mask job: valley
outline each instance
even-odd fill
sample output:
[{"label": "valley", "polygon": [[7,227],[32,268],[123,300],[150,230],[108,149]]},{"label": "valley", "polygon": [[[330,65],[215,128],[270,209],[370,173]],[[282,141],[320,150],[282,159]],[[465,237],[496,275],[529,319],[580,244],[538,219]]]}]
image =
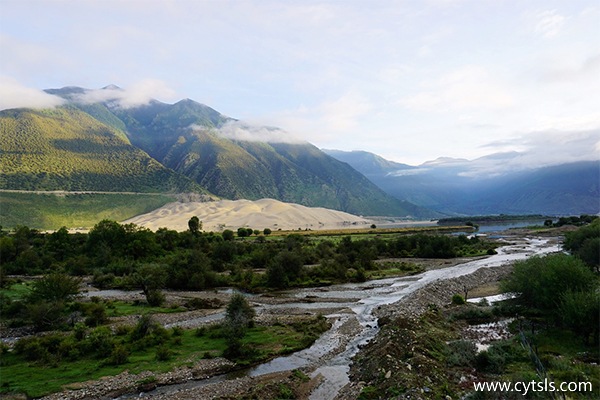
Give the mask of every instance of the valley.
[{"label": "valley", "polygon": [[[368,356],[369,362],[359,362],[364,351],[373,352],[376,346],[382,346],[385,353],[385,341],[379,339],[381,329],[387,336],[390,321],[405,317],[418,327],[420,317],[427,315],[432,306],[446,308],[454,295],[496,282],[510,273],[510,264],[516,261],[560,251],[560,239],[557,235],[564,231],[550,229],[545,232],[507,231],[497,247],[498,254],[489,256],[442,258],[388,258],[376,260],[364,282],[332,283],[324,285],[263,292],[242,292],[256,313],[256,329],[281,328],[326,321],[324,332],[314,336],[300,348],[292,350],[292,355],[267,356],[267,362],[254,360],[251,368],[243,367],[217,355],[204,359],[196,355],[192,364],[187,361],[166,371],[153,369],[145,362],[137,362],[132,370],[96,381],[64,385],[67,391],[44,398],[49,399],[71,399],[108,396],[177,399],[210,398],[254,396],[260,391],[261,398],[280,398],[284,390],[292,398],[331,399],[362,398],[371,391],[395,385],[399,388],[410,379],[411,372],[391,369],[393,378],[374,381],[350,378],[356,374],[377,375],[369,366],[377,360],[387,360],[386,355]],[[225,315],[223,307],[237,291],[223,288],[201,291],[163,290],[164,304],[162,309],[150,312],[155,321],[169,331],[187,341],[188,335],[199,329],[210,329],[221,324]],[[83,297],[110,308],[122,303],[143,305],[146,297],[138,291],[107,290],[84,286]],[[135,312],[118,318],[110,317],[111,324],[131,326],[136,324]],[[386,277],[384,267],[402,266],[414,268],[403,272],[398,270]],[[196,302],[201,303],[200,309],[183,311],[179,307]],[[429,375],[433,380],[426,387],[439,394],[435,375]],[[185,358],[191,356],[175,343],[172,350]],[[454,383],[443,390],[452,396],[458,388]],[[375,273],[384,273],[375,281]],[[280,343],[292,344],[288,339]]]}]

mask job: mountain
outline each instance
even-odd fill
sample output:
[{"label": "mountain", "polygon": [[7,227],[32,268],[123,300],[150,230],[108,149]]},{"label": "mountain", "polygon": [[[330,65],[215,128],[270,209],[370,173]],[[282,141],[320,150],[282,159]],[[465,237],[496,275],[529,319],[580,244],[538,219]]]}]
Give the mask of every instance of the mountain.
[{"label": "mountain", "polygon": [[74,107],[68,106],[45,110],[17,109],[0,111],[0,164],[2,172],[0,176],[0,189],[39,190],[67,190],[157,192],[202,191],[199,185],[165,167],[138,148],[132,145],[124,132],[111,127],[94,118],[90,115]]},{"label": "mountain", "polygon": [[565,215],[596,214],[600,212],[600,161],[584,161],[536,168],[511,170],[508,166],[521,155],[517,152],[497,153],[471,161],[462,159],[441,158],[415,166],[411,166],[390,162],[374,154],[366,152],[349,152],[325,150],[331,155],[351,165],[388,193],[396,197],[448,214],[478,215],[493,214],[532,214]]},{"label": "mountain", "polygon": [[[173,191],[209,192],[226,199],[251,199],[269,198],[311,206],[319,206],[361,215],[372,215],[425,218],[436,217],[438,213],[390,196],[350,166],[328,155],[309,143],[293,141],[280,129],[268,127],[250,127],[207,106],[186,98],[172,105],[153,100],[137,104],[130,103],[124,91],[113,85],[94,91],[77,87],[67,87],[45,91],[66,99],[67,105],[51,110],[36,110],[20,109],[3,111],[1,155],[3,174],[0,179],[0,188],[40,190]],[[261,132],[271,139],[255,135],[255,131]]]},{"label": "mountain", "polygon": [[[115,114],[124,122],[131,142],[147,152],[164,165],[190,178],[216,195],[230,199],[251,199],[269,198],[311,206],[319,206],[361,215],[381,215],[429,217],[436,213],[390,196],[348,165],[326,154],[311,144],[295,142],[288,143],[285,131],[264,127],[277,141],[264,142],[260,137],[256,140],[252,139],[253,129],[202,104],[186,99],[172,105],[157,103],[133,109],[114,109]],[[248,140],[231,138],[223,132],[234,129]]]}]

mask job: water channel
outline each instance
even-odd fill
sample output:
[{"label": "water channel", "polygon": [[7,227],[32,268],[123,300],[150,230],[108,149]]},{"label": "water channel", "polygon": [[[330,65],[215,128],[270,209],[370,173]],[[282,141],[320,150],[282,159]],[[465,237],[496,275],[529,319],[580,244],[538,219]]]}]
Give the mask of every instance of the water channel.
[{"label": "water channel", "polygon": [[[349,382],[348,374],[353,356],[357,354],[361,346],[373,339],[378,331],[377,320],[373,312],[377,307],[394,303],[420,288],[434,281],[452,278],[472,273],[478,269],[498,267],[514,261],[537,255],[560,251],[560,247],[546,239],[536,238],[519,239],[498,249],[498,254],[446,268],[431,270],[415,276],[384,279],[360,283],[344,284],[331,286],[324,289],[297,289],[287,291],[279,294],[293,300],[282,304],[261,304],[259,296],[253,299],[258,303],[257,312],[268,312],[280,308],[284,309],[297,308],[314,311],[335,309],[337,311],[325,315],[333,320],[332,328],[315,341],[311,347],[240,372],[218,376],[207,379],[160,387],[152,392],[144,393],[144,398],[171,393],[237,378],[241,375],[258,376],[270,373],[301,368],[312,370],[311,377],[322,375],[322,382],[310,396],[310,400],[327,400],[334,399],[341,388]],[[342,329],[349,321],[359,328],[349,335],[347,331]],[[222,313],[203,318],[208,322],[224,317]],[[316,300],[307,304],[306,298]],[[195,323],[205,322],[200,318]],[[293,299],[298,298],[297,304]]]}]

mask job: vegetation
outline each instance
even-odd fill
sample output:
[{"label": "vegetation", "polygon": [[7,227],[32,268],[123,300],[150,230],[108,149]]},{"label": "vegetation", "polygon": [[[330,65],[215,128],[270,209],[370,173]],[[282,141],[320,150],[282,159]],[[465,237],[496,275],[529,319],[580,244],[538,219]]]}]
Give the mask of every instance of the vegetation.
[{"label": "vegetation", "polygon": [[66,106],[48,110],[13,109],[0,111],[0,141],[2,145],[0,156],[0,163],[3,175],[0,181],[0,189],[37,190],[79,190],[144,192],[195,191],[202,192],[201,188],[186,178],[168,169],[131,144],[123,132],[102,123],[88,114],[70,106]]},{"label": "vegetation", "polygon": [[[103,376],[114,375],[126,370],[133,374],[144,371],[165,372],[177,367],[189,366],[203,358],[223,355],[227,347],[225,328],[219,325],[207,327],[200,332],[178,328],[166,329],[157,324],[150,316],[141,316],[135,326],[118,328],[114,334],[107,326],[90,328],[78,323],[71,331],[24,338],[17,342],[13,351],[2,354],[2,373],[0,393],[23,393],[30,397],[37,397],[61,390],[63,386],[90,379],[97,379]],[[328,328],[321,318],[315,318],[300,324],[250,327],[242,342],[243,347],[255,349],[242,363],[255,363],[303,348],[316,338],[312,332],[319,334]],[[285,341],[286,346],[280,346]]]},{"label": "vegetation", "polygon": [[411,215],[419,217],[433,217],[439,214],[388,195],[363,176],[347,165],[329,156],[310,144],[266,143],[231,140],[219,134],[218,129],[233,120],[208,107],[190,100],[184,100],[172,105],[155,102],[144,107],[116,108],[105,103],[79,104],[72,89],[55,91],[69,101],[67,105],[49,110],[13,109],[0,112],[0,164],[3,174],[0,180],[0,189],[89,191],[206,193],[207,190],[221,197],[233,199],[250,199],[271,198],[313,206],[325,207],[363,215]]},{"label": "vegetation", "polygon": [[109,220],[100,221],[87,233],[70,234],[64,227],[52,233],[44,233],[22,226],[0,236],[1,266],[4,275],[36,275],[59,271],[75,276],[91,275],[96,286],[103,288],[141,289],[153,305],[160,305],[160,289],[174,289],[197,290],[227,285],[255,291],[293,286],[321,285],[336,282],[360,281],[369,277],[389,275],[391,270],[404,274],[418,272],[419,268],[407,263],[382,263],[377,259],[411,257],[438,258],[483,255],[493,251],[496,244],[476,237],[432,235],[428,234],[367,236],[309,237],[294,233],[283,236],[247,236],[251,230],[243,227],[244,236],[236,238],[231,230],[220,234],[201,232],[192,218],[192,229],[181,233],[161,227],[155,232],[130,224],[122,224]]},{"label": "vegetation", "polygon": [[[428,311],[419,317],[380,318],[381,330],[377,339],[368,344],[353,363],[351,380],[366,382],[359,399],[404,398],[447,398],[484,399],[551,398],[548,391],[530,391],[526,397],[514,392],[474,392],[473,382],[550,382],[558,388],[561,382],[578,382],[590,384],[594,392],[584,391],[564,393],[568,398],[577,399],[599,398],[600,392],[600,355],[598,351],[598,331],[600,327],[600,281],[598,275],[576,255],[554,254],[543,257],[534,257],[516,264],[513,273],[503,285],[505,289],[518,295],[515,299],[507,300],[490,307],[485,301],[478,304],[464,303],[461,295],[454,295],[445,306],[430,306]],[[508,317],[514,320],[508,325],[511,335],[508,339],[493,341],[487,349],[479,351],[466,331],[469,325],[488,324]],[[570,234],[574,240],[588,236],[593,223]],[[563,394],[553,393],[559,399]]]},{"label": "vegetation", "polygon": [[94,193],[46,194],[27,192],[0,192],[0,225],[10,229],[20,226],[25,226],[41,230],[57,230],[64,226],[75,228],[92,228],[100,219],[125,220],[139,214],[147,213],[175,200],[175,197],[165,194],[126,194]]}]

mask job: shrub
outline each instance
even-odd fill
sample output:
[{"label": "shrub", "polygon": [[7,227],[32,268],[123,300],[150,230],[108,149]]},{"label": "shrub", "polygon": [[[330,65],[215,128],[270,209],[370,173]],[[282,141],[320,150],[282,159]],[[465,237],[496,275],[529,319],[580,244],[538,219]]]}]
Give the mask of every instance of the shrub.
[{"label": "shrub", "polygon": [[466,340],[460,340],[448,343],[448,352],[447,361],[449,365],[454,366],[461,366],[466,367],[473,366],[474,364],[477,352],[476,345],[472,341]]},{"label": "shrub", "polygon": [[502,283],[502,289],[506,292],[520,294],[515,301],[524,306],[534,308],[547,313],[554,313],[558,308],[563,294],[568,291],[587,291],[591,289],[596,281],[594,274],[580,259],[564,254],[555,254],[544,257],[533,257],[526,260],[516,262],[511,276]]},{"label": "shrub", "polygon": [[127,363],[128,361],[129,352],[125,346],[118,344],[113,348],[109,358],[109,363],[113,365],[121,365]]},{"label": "shrub", "polygon": [[131,333],[133,339],[138,340],[143,338],[148,335],[156,324],[150,315],[142,315],[133,329]]},{"label": "shrub", "polygon": [[101,325],[107,322],[108,320],[105,307],[103,304],[97,303],[90,303],[86,308],[85,312],[86,316],[85,323],[87,326],[94,327]]},{"label": "shrub", "polygon": [[164,345],[162,345],[157,348],[156,357],[157,361],[166,361],[171,358],[172,354],[172,353],[168,346]]},{"label": "shrub", "polygon": [[452,304],[458,305],[462,305],[465,304],[466,301],[465,301],[464,297],[459,294],[456,294],[452,296]]},{"label": "shrub", "polygon": [[40,338],[36,337],[25,337],[17,341],[15,345],[15,352],[22,355],[26,360],[31,361],[39,361],[46,360],[49,355],[48,351],[45,347],[41,342]]},{"label": "shrub", "polygon": [[163,293],[159,290],[155,289],[153,290],[149,290],[146,296],[146,299],[149,305],[154,307],[158,307],[162,305],[165,301],[165,297]]}]

